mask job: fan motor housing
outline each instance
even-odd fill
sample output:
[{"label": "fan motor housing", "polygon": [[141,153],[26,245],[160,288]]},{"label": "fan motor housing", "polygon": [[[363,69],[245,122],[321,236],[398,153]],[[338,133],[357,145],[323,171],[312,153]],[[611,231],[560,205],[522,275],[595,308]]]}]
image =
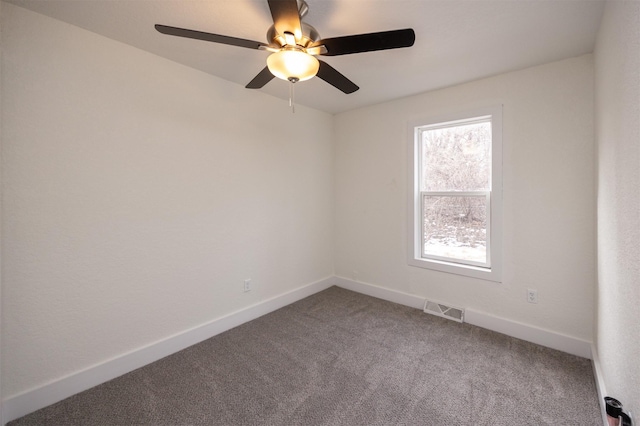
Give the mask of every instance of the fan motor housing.
[{"label": "fan motor housing", "polygon": [[[306,23],[301,22],[301,28],[302,36],[300,40],[296,39],[296,44],[304,48],[308,47],[312,43],[320,40],[320,35],[316,29],[312,26]],[[278,34],[275,28],[275,24],[269,27],[267,34],[267,39],[271,46],[275,45],[279,48],[283,47],[287,45],[284,35]]]}]

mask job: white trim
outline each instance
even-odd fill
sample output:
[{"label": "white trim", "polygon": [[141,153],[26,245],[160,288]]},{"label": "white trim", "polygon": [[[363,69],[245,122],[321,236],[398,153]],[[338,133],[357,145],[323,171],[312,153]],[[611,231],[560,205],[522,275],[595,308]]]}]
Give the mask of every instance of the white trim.
[{"label": "white trim", "polygon": [[[129,372],[235,327],[326,289],[333,285],[363,294],[422,310],[425,302],[424,297],[340,277],[329,277],[314,283],[309,284],[227,315],[207,323],[75,373],[7,399],[3,404],[3,421],[8,422]],[[597,355],[590,342],[466,308],[465,313],[465,322],[534,343],[586,358],[592,358],[598,391],[604,395],[604,385]]]},{"label": "white trim", "polygon": [[606,416],[606,412],[604,402],[604,397],[608,395],[607,393],[601,366],[596,346],[593,343],[591,346],[591,357],[594,377],[595,379],[599,405],[601,410],[601,414],[603,419],[603,424],[607,426],[608,424]]},{"label": "white trim", "polygon": [[[591,343],[587,341],[555,332],[530,325],[498,317],[471,309],[462,307],[465,311],[464,322],[547,347],[571,354],[590,359],[592,354]],[[426,298],[416,295],[409,294],[361,282],[353,281],[345,278],[335,277],[334,284],[343,288],[396,303],[416,308],[422,310]]]},{"label": "white trim", "polygon": [[395,303],[422,310],[424,306],[425,298],[420,296],[410,294],[366,283],[355,281],[340,277],[334,277],[334,284],[339,287],[356,292],[374,297]]},{"label": "white trim", "polygon": [[591,342],[531,325],[495,316],[482,312],[467,308],[465,311],[465,322],[474,325],[491,330],[513,337],[578,356],[589,359],[591,358]]},{"label": "white trim", "polygon": [[334,283],[334,277],[329,277],[324,279],[298,288],[258,303],[159,341],[61,378],[39,387],[22,393],[12,397],[3,402],[3,421],[8,422],[45,407],[73,395],[115,378],[167,356],[252,320],[331,287]]},{"label": "white trim", "polygon": [[[465,111],[455,112],[442,115],[413,119],[408,122],[408,170],[409,174],[407,231],[408,235],[407,256],[407,263],[411,266],[436,270],[442,272],[460,275],[501,283],[502,277],[502,166],[502,135],[503,131],[502,118],[503,105],[496,105]],[[458,122],[462,123],[475,118],[484,120],[489,117],[492,126],[491,167],[491,205],[488,228],[488,241],[487,248],[491,261],[491,268],[480,267],[426,258],[422,257],[421,236],[421,204],[419,186],[419,172],[420,145],[417,141],[417,135],[423,129],[432,126],[450,125]]]}]

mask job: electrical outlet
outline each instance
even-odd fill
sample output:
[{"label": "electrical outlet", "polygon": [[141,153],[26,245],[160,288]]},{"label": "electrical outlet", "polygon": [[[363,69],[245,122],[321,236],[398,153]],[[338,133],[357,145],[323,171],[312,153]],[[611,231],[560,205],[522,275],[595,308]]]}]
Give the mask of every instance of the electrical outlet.
[{"label": "electrical outlet", "polygon": [[249,292],[252,290],[252,286],[251,279],[245,279],[244,282],[244,292]]},{"label": "electrical outlet", "polygon": [[538,295],[537,290],[533,289],[527,289],[527,302],[530,303],[537,304],[538,302]]}]

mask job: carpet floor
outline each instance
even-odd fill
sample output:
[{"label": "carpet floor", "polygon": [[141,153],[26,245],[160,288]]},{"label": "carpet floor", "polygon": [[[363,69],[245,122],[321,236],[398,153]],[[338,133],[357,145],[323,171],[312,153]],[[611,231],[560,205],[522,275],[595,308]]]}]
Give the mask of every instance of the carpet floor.
[{"label": "carpet floor", "polygon": [[13,426],[32,425],[428,425],[463,425],[476,426],[525,425],[602,426],[591,361],[467,324],[462,324],[423,313],[419,310],[333,287],[139,369],[9,423]]}]

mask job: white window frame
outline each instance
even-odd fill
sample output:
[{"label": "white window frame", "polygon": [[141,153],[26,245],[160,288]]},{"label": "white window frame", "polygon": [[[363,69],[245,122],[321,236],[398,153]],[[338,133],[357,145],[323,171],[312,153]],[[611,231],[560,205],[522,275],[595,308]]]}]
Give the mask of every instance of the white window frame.
[{"label": "white window frame", "polygon": [[[409,146],[409,178],[408,265],[497,282],[501,282],[502,276],[502,105],[432,117],[428,117],[410,121],[408,126]],[[432,129],[436,127],[450,127],[458,124],[462,125],[479,120],[485,121],[488,117],[492,128],[491,165],[491,191],[420,191],[421,159],[421,133],[426,129]],[[426,195],[449,196],[484,196],[488,204],[487,229],[487,263],[467,261],[462,262],[447,258],[439,258],[430,254],[428,258],[423,256],[424,243],[423,220],[423,199]]]}]

